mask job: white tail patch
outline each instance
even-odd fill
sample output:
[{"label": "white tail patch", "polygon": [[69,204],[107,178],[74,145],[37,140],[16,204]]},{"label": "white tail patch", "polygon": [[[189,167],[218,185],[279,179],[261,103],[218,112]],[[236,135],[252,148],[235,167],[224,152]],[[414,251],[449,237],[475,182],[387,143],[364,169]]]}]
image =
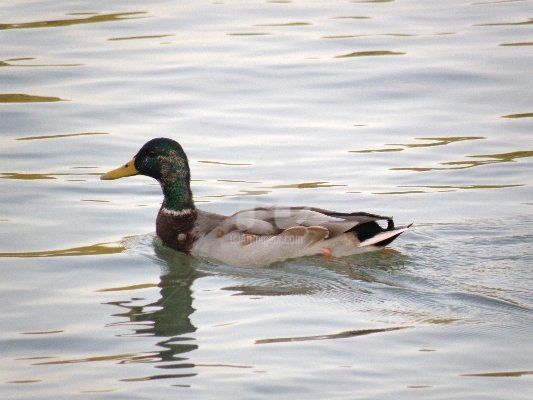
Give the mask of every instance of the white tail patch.
[{"label": "white tail patch", "polygon": [[404,232],[409,229],[409,225],[408,227],[386,231],[379,233],[371,238],[368,239],[360,243],[360,247],[368,246],[373,245],[386,240],[390,238],[398,235]]}]

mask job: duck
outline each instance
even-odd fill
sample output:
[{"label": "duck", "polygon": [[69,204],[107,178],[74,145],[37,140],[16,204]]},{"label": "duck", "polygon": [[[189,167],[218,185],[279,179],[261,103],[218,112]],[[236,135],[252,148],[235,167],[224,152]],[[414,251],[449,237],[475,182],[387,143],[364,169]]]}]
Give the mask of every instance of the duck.
[{"label": "duck", "polygon": [[148,176],[158,181],[163,192],[163,200],[156,219],[156,234],[164,245],[178,251],[236,266],[258,266],[306,256],[321,255],[329,257],[342,257],[365,252],[378,250],[388,245],[412,225],[395,227],[393,218],[364,212],[339,212],[313,207],[300,206],[290,207],[280,206],[264,207],[242,210],[228,216],[201,210],[196,207],[190,185],[191,176],[188,159],[182,147],[177,141],[167,138],[156,138],[145,143],[133,158],[125,164],[101,175],[100,180],[111,180],[138,175]]}]

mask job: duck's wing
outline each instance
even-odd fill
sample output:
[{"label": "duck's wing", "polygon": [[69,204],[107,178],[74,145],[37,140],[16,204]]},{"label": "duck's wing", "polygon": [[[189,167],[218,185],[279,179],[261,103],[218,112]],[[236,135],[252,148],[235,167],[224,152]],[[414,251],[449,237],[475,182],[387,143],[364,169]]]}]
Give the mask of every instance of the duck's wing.
[{"label": "duck's wing", "polygon": [[[320,253],[324,247],[330,248],[336,256],[356,253],[366,246],[382,246],[388,244],[408,227],[394,228],[392,218],[362,212],[354,213],[342,213],[317,208],[303,207],[280,207],[260,208],[241,211],[222,219],[217,218],[215,223],[210,223],[208,230],[204,229],[205,236],[197,242],[197,249],[201,253],[221,259],[227,259],[237,263],[236,259],[243,259],[245,264],[257,260],[268,260],[257,263],[266,263],[288,258]],[[377,221],[385,221],[386,227],[381,227]]]},{"label": "duck's wing", "polygon": [[309,207],[283,207],[261,208],[263,207],[238,212],[224,220],[220,227],[224,234],[237,230],[246,233],[260,235],[272,235],[279,234],[287,229],[295,227],[322,227],[328,230],[328,237],[331,238],[350,231],[359,225],[381,221],[387,221],[387,230],[394,227],[392,218],[378,215],[361,212],[351,213],[344,213]]}]

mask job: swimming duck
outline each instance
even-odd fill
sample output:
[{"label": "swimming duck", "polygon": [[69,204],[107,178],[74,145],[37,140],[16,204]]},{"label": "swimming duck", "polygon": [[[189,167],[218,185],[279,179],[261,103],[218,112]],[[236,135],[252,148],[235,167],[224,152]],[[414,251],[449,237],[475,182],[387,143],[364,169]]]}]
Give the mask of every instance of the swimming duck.
[{"label": "swimming duck", "polygon": [[[411,226],[395,227],[392,218],[363,212],[343,213],[312,207],[262,207],[240,211],[230,216],[226,216],[200,210],[195,207],[190,186],[190,171],[186,154],[178,142],[166,137],[149,140],[127,164],[101,175],[101,180],[111,180],[139,174],[154,178],[160,183],[164,198],[156,220],[156,233],[165,245],[180,251],[219,260],[229,265],[265,265],[286,259],[319,254],[338,257],[379,249],[390,243]],[[383,228],[379,225],[378,220],[387,225]]]}]

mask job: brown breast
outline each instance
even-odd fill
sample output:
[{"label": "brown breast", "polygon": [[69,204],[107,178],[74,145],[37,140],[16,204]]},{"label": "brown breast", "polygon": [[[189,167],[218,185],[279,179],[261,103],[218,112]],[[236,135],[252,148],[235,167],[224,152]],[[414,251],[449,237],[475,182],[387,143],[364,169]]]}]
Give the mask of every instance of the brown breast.
[{"label": "brown breast", "polygon": [[162,207],[159,211],[156,221],[156,232],[166,246],[184,252],[190,252],[196,238],[193,232],[193,230],[197,216],[197,209],[188,209],[180,211],[167,210]]}]

